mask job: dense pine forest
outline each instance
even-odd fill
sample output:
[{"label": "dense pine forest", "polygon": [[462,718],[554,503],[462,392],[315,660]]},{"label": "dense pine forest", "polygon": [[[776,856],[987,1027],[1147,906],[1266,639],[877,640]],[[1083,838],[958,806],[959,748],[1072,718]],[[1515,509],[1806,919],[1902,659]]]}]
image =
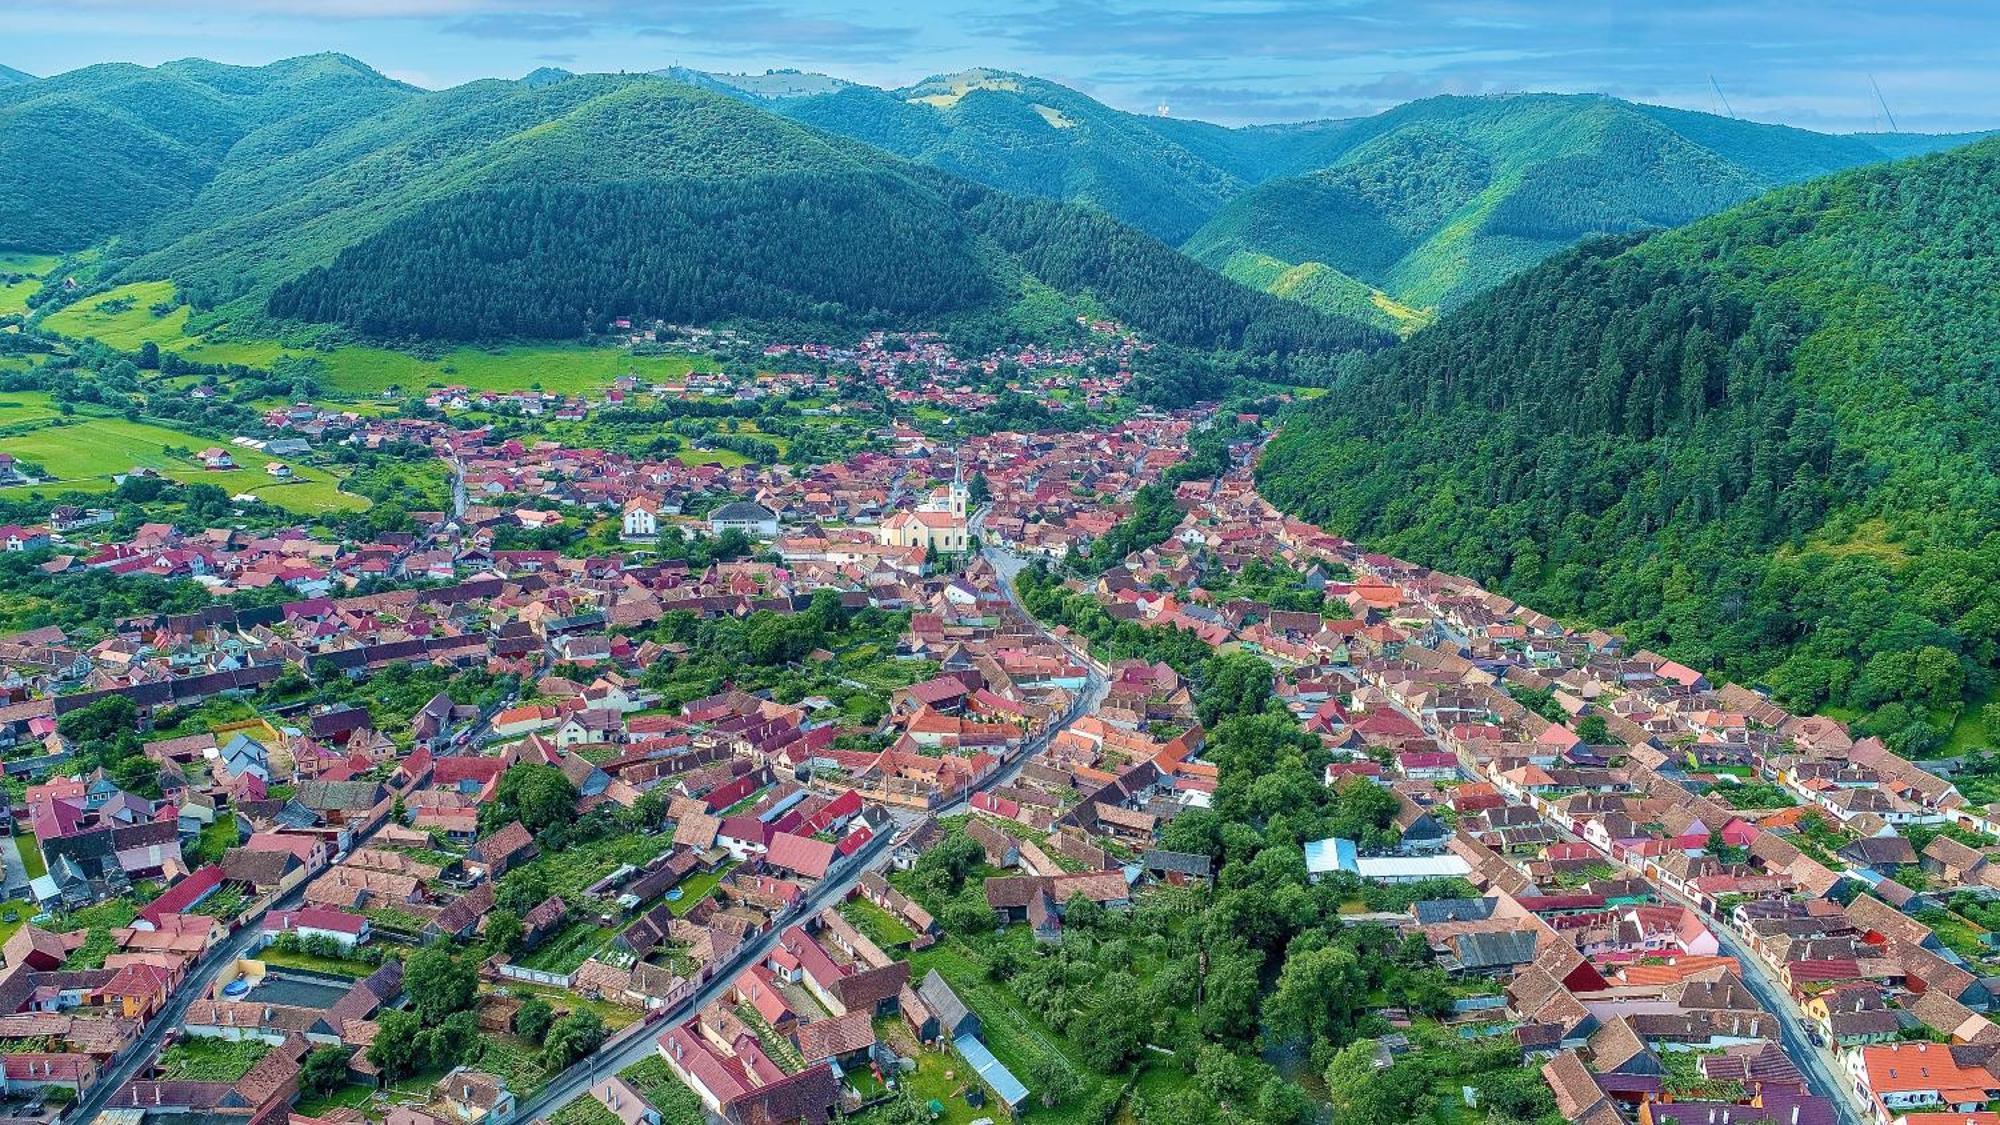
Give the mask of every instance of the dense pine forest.
[{"label": "dense pine forest", "polygon": [[277,318],[342,323],[376,338],[469,339],[560,337],[601,329],[611,316],[641,315],[688,323],[747,318],[848,326],[912,324],[961,313],[997,312],[1016,298],[1023,272],[1064,293],[1088,293],[1111,313],[1163,341],[1194,347],[1280,354],[1382,347],[1393,340],[1386,332],[1277,300],[1216,275],[1157,241],[1099,213],[1047,201],[1018,199],[920,169],[911,177],[882,168],[864,172],[793,172],[731,179],[725,186],[707,178],[581,186],[512,187],[454,196],[416,213],[276,290],[268,309]]},{"label": "dense pine forest", "polygon": [[1932,750],[1961,702],[1990,692],[2000,638],[2000,291],[1991,283],[2000,265],[2000,141],[1956,152],[1850,172],[1774,193],[1680,231],[1638,242],[1597,241],[1515,279],[1371,363],[1298,419],[1266,452],[1259,479],[1276,502],[1375,546],[1483,580],[1550,612],[1624,628],[1635,641],[1737,679],[1765,683],[1788,705],[1854,714],[1900,749]]}]

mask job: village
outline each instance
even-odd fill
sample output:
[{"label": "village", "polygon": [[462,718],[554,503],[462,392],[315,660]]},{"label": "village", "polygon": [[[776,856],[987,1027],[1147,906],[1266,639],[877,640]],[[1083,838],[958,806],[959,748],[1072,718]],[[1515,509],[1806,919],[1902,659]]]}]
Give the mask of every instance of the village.
[{"label": "village", "polygon": [[[0,736],[8,789],[0,1052],[8,1120],[482,1123],[880,1120],[912,1098],[933,1120],[1038,1119],[1121,1089],[976,962],[990,940],[1053,948],[1114,918],[1211,894],[1225,848],[1169,847],[1244,798],[1208,752],[1215,686],[1191,660],[1254,669],[1243,692],[1307,741],[1324,799],[1370,811],[1353,832],[1285,846],[1358,924],[1386,929],[1446,985],[1437,1002],[1378,1002],[1358,1016],[1372,1074],[1397,1075],[1435,1033],[1477,1042],[1538,1069],[1556,1113],[1590,1125],[2000,1125],[2000,1030],[1988,1016],[2000,991],[2000,815],[1982,784],[1673,661],[1284,517],[1257,494],[1252,471],[1269,419],[1250,409],[1159,409],[1122,402],[1131,341],[1107,324],[1102,378],[1085,353],[1011,355],[1006,364],[1108,419],[1086,428],[961,428],[938,420],[994,407],[1001,365],[960,362],[937,339],[870,337],[856,350],[773,344],[769,360],[853,363],[894,404],[862,447],[810,464],[584,444],[588,432],[520,431],[522,418],[574,424],[648,400],[838,402],[854,385],[818,372],[616,381],[603,400],[437,388],[418,417],[301,406],[267,412],[264,432],[204,459],[299,457],[330,444],[419,450],[448,482],[450,501],[368,541],[337,541],[306,526],[119,522],[71,504],[0,534],[48,583],[193,582],[208,606],[0,636]],[[1165,493],[1177,523],[1119,559],[1106,556]],[[1190,474],[1196,444],[1224,435],[1221,472]],[[904,386],[911,357],[940,376]],[[1471,1076],[1448,1094],[1479,1104]]]}]

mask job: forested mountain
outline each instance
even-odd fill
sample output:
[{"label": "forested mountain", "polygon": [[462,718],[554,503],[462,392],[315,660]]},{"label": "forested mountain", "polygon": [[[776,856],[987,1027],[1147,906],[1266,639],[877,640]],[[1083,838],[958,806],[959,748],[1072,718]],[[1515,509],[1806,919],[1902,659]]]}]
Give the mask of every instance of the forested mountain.
[{"label": "forested mountain", "polygon": [[1413,321],[1390,305],[1446,309],[1587,236],[1682,224],[1780,185],[1837,170],[1962,143],[1961,137],[1834,136],[1592,96],[1516,95],[1501,97],[1439,97],[1411,103],[1381,115],[1291,137],[1284,159],[1297,172],[1261,184],[1232,201],[1184,244],[1189,254],[1233,277],[1331,309],[1383,308],[1383,323]]},{"label": "forested mountain", "polygon": [[188,59],[151,69],[123,64],[92,66],[45,79],[11,85],[0,79],[0,244],[47,250],[76,250],[110,234],[127,232],[169,210],[185,204],[228,163],[250,164],[308,145],[341,125],[389,108],[417,93],[344,56],[323,54],[250,69]]},{"label": "forested mountain", "polygon": [[[680,317],[766,317],[858,324],[947,315],[989,318],[1052,286],[1066,309],[1040,303],[1039,324],[1100,307],[1165,341],[1203,347],[1333,350],[1375,345],[1589,233],[1682,223],[1784,180],[1945,143],[1944,139],[1835,137],[1588,97],[1434,98],[1366,119],[1238,129],[1116,111],[1052,82],[977,70],[888,91],[790,70],[757,75],[576,75],[554,68],[432,92],[399,85],[349,58],[326,54],[250,69],[189,60],[156,68],[105,65],[0,89],[0,244],[66,252],[94,246],[86,282],[171,280],[207,324],[249,325],[268,315],[325,320],[401,335],[567,334],[614,311]],[[1186,243],[1196,259],[1262,294],[1227,285],[1121,222]],[[1077,207],[1049,210],[966,190],[966,182]],[[1094,239],[1092,246],[1034,244],[1035,235]],[[626,230],[613,205],[654,225]]]},{"label": "forested mountain", "polygon": [[1392,552],[1477,578],[1549,612],[1625,629],[1633,641],[1740,680],[1767,683],[1787,705],[1853,714],[1896,746],[1919,753],[1935,745],[1959,701],[1989,693],[2000,648],[2000,285],[2000,139],[1956,151],[1852,171],[1786,188],[1679,230],[1636,241],[1595,240],[1509,281],[1370,363],[1296,419],[1267,450],[1259,472],[1266,493],[1293,511]]},{"label": "forested mountain", "polygon": [[1123,113],[1055,83],[1005,72],[978,70],[931,79],[899,91],[852,85],[808,96],[771,95],[769,82],[735,87],[788,117],[1015,194],[1032,195],[1091,205],[1172,243],[1186,238],[1223,204],[1263,176],[1270,134],[1245,135],[1211,124]]},{"label": "forested mountain", "polygon": [[37,81],[35,76],[11,67],[0,65],[0,87],[20,84]]},{"label": "forested mountain", "polygon": [[[573,335],[614,315],[648,315],[689,322],[733,318],[895,325],[957,315],[994,326],[1028,301],[1038,325],[1073,328],[1075,313],[1105,311],[1166,342],[1203,348],[1330,352],[1385,344],[1390,337],[1350,319],[1303,310],[1224,279],[1148,236],[1081,208],[1030,205],[691,84],[649,75],[570,75],[553,69],[429,93],[401,87],[333,55],[249,71],[188,62],[158,69],[98,68],[33,85],[59,90],[16,107],[95,105],[104,117],[158,121],[146,142],[185,157],[145,200],[101,216],[79,207],[70,234],[0,232],[0,241],[67,250],[109,234],[84,273],[99,284],[168,279],[208,324],[251,325],[266,318],[341,323],[382,337],[459,339]],[[98,150],[77,167],[165,160],[137,143],[123,157]],[[53,111],[36,110],[7,141],[29,150]],[[15,208],[22,221],[50,219],[45,182],[29,179],[39,203]],[[1089,240],[1087,248],[1039,245],[1054,238]]]}]

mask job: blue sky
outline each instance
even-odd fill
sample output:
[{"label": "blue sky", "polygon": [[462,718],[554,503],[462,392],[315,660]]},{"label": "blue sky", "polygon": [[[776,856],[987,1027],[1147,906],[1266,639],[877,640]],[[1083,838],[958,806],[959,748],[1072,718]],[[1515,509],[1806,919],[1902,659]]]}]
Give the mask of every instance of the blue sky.
[{"label": "blue sky", "polygon": [[732,72],[797,67],[889,87],[977,65],[1034,73],[1072,86],[1117,107],[1235,124],[1360,115],[1431,94],[1522,91],[1604,92],[1632,99],[1721,112],[1711,75],[1736,115],[1833,131],[1884,128],[1870,76],[1905,132],[2000,127],[2000,4],[1990,0],[1905,0],[1862,4],[1841,0],[1622,0],[1039,0],[1007,4],[953,0],[279,0],[8,0],[0,62],[43,75],[106,60],[149,64],[194,55],[245,64],[325,50],[347,52],[397,78],[432,87],[552,65],[577,70],[649,70],[672,64]]}]

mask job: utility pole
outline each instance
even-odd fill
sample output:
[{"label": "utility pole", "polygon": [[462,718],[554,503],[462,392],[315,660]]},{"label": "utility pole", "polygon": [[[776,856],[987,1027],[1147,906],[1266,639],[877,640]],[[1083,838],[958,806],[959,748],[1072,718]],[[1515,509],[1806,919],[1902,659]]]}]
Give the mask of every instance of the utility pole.
[{"label": "utility pole", "polygon": [[1900,132],[1899,128],[1873,75],[1869,73],[1868,77],[1884,116],[1888,121],[1890,133]]},{"label": "utility pole", "polygon": [[1728,116],[1732,119],[1736,119],[1733,109],[1728,102],[1713,74],[1711,72],[1709,79],[1713,90]]}]

